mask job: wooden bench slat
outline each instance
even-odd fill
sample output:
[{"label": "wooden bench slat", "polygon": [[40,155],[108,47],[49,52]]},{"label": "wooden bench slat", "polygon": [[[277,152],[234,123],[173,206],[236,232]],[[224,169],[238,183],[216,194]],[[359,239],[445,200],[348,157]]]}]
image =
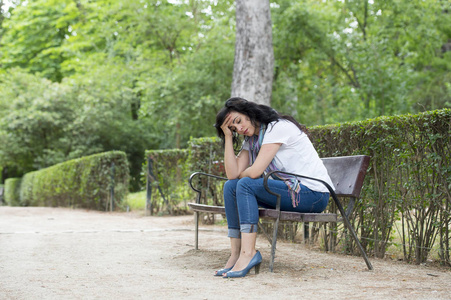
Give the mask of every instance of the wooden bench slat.
[{"label": "wooden bench slat", "polygon": [[[280,218],[281,221],[286,221],[309,222],[337,222],[337,214],[321,213],[301,213],[293,212],[281,211]],[[278,215],[277,210],[269,209],[260,209],[259,214],[260,218],[269,218],[276,219]]]},{"label": "wooden bench slat", "polygon": [[200,204],[192,203],[188,203],[188,205],[192,210],[202,212],[210,213],[225,214],[225,207],[223,206],[215,206]]},{"label": "wooden bench slat", "polygon": [[[280,220],[285,221],[310,222],[337,222],[337,214],[323,213],[302,213],[282,211],[280,216]],[[188,203],[188,206],[194,211],[209,213],[225,214],[225,210],[224,206],[215,206],[200,204],[192,203]],[[259,209],[259,218],[269,218],[276,219],[279,213],[274,209]]]}]

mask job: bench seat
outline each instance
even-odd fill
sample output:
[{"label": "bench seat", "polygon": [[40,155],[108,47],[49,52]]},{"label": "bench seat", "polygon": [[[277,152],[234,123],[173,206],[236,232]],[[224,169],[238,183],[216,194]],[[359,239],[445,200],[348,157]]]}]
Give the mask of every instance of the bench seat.
[{"label": "bench seat", "polygon": [[[280,211],[280,221],[308,222],[331,222],[336,223],[338,219],[338,215],[330,213],[298,213],[294,212]],[[224,206],[216,206],[208,205],[193,203],[188,203],[188,206],[194,211],[208,213],[221,214],[225,214],[225,210]],[[259,208],[259,217],[264,218],[277,219],[278,215],[278,211],[274,209],[267,209]]]}]

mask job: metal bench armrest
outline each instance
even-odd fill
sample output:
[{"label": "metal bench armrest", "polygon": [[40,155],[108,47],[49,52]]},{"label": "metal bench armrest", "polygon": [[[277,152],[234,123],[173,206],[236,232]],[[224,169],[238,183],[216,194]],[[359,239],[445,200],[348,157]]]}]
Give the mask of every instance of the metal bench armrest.
[{"label": "metal bench armrest", "polygon": [[192,173],[189,179],[189,184],[192,190],[193,190],[198,194],[197,197],[196,201],[199,205],[200,204],[201,192],[201,190],[197,189],[193,186],[193,181],[194,177],[199,176],[205,176],[221,180],[228,180],[227,178],[211,174],[202,172],[194,172],[196,173]]}]

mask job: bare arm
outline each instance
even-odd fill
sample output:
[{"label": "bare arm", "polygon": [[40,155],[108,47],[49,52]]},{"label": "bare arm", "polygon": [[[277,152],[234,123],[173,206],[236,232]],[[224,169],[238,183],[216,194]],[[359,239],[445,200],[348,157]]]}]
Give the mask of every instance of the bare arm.
[{"label": "bare arm", "polygon": [[232,123],[232,119],[230,115],[228,115],[221,126],[225,136],[224,162],[226,174],[228,179],[234,179],[238,178],[240,174],[249,164],[249,154],[247,150],[241,151],[236,157],[234,152],[233,145],[232,132],[229,127],[230,127]]},{"label": "bare arm", "polygon": [[256,178],[260,177],[264,172],[275,156],[281,145],[281,143],[273,143],[271,144],[266,144],[261,147],[258,155],[253,165],[245,169],[239,176],[241,178],[245,177]]}]

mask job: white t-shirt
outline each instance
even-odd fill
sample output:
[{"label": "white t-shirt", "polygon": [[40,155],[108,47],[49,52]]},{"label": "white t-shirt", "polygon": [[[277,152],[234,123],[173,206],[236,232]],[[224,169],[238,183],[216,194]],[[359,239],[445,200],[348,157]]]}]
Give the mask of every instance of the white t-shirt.
[{"label": "white t-shirt", "polygon": [[[333,188],[335,188],[322,161],[318,155],[307,135],[300,130],[294,123],[281,118],[278,122],[272,122],[268,124],[262,144],[282,143],[274,158],[275,164],[279,170],[315,178],[325,181]],[[313,180],[303,178],[299,178],[301,183],[314,191],[323,192],[329,192],[327,188],[321,183]],[[245,140],[242,149],[250,151],[249,142]]]}]

